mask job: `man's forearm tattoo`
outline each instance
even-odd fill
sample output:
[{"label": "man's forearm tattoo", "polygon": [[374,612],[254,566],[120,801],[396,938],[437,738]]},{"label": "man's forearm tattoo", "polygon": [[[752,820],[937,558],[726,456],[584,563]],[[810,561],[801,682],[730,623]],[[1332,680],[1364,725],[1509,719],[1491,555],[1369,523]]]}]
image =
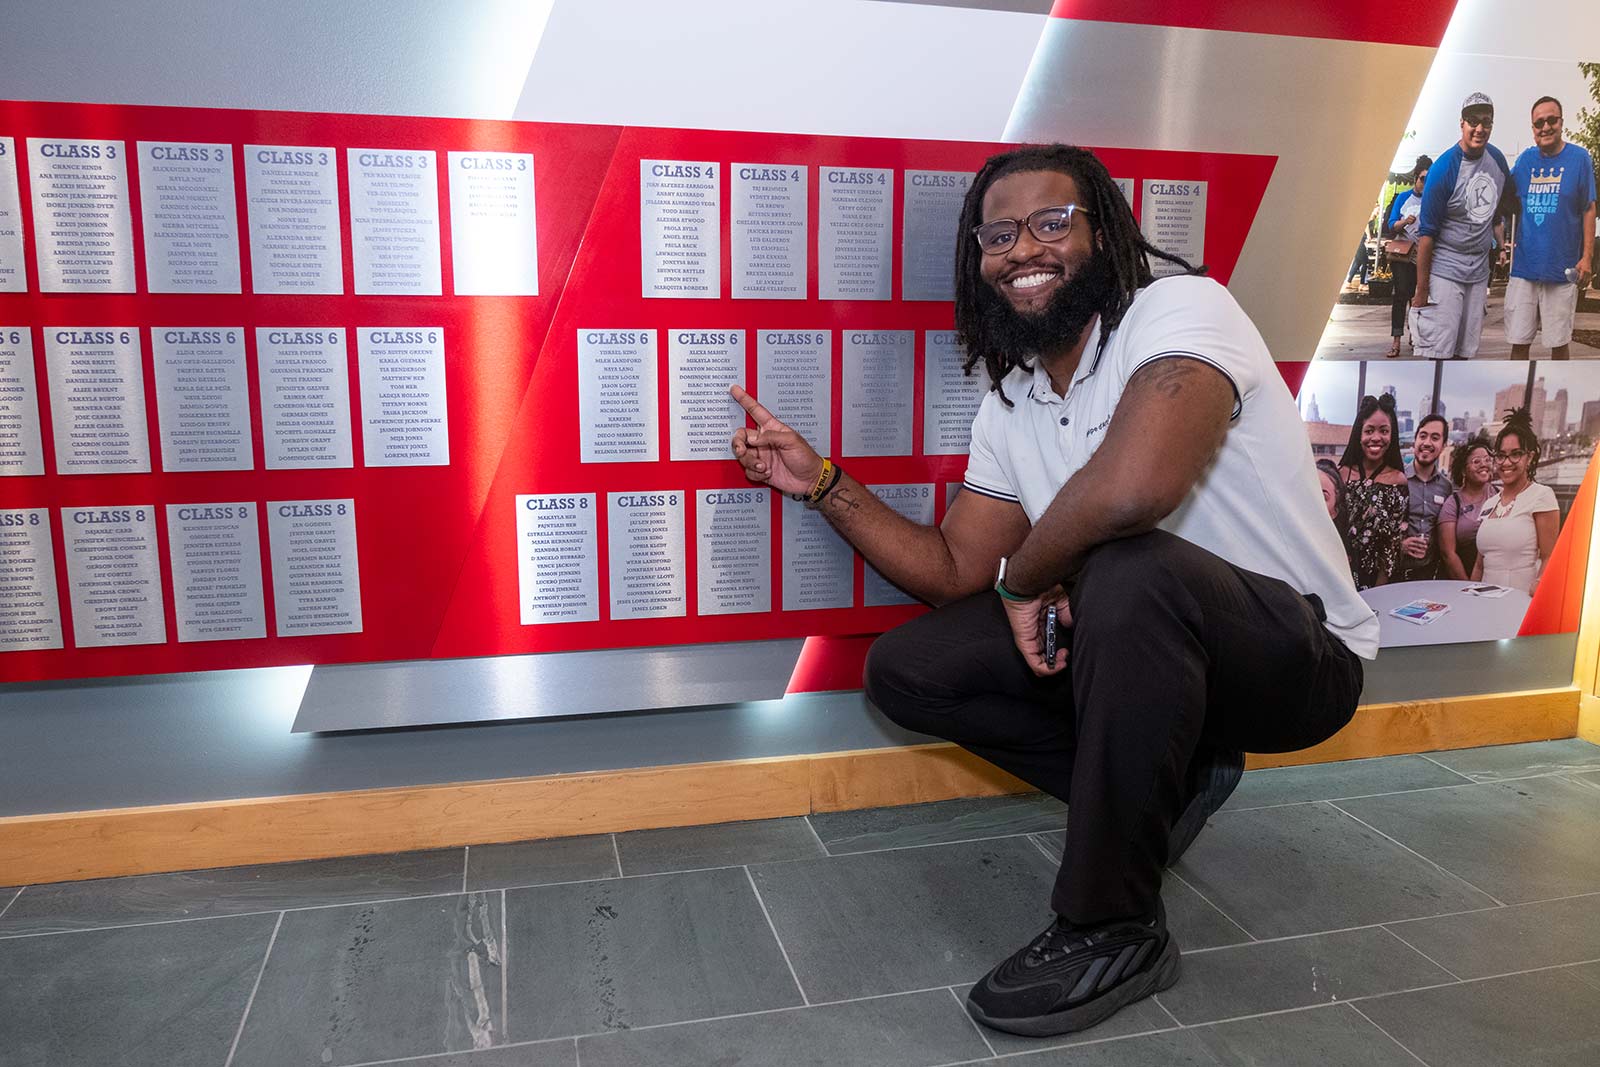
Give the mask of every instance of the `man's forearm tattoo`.
[{"label": "man's forearm tattoo", "polygon": [[845,486],[840,486],[829,495],[829,507],[836,509],[842,509],[856,510],[860,508],[860,502],[850,488]]}]

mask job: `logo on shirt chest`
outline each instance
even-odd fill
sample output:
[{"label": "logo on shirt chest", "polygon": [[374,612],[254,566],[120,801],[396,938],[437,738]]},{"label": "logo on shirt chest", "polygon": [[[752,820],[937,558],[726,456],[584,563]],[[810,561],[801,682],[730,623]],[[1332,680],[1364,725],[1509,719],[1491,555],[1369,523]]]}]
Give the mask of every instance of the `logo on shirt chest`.
[{"label": "logo on shirt chest", "polygon": [[1525,200],[1525,209],[1536,225],[1541,225],[1546,216],[1555,212],[1559,200],[1564,172],[1564,166],[1560,167],[1534,168],[1529,183],[1528,191]]},{"label": "logo on shirt chest", "polygon": [[1091,438],[1105,430],[1110,422],[1110,416],[1108,415],[1097,424],[1088,428],[1085,432],[1086,439]]},{"label": "logo on shirt chest", "polygon": [[1489,219],[1498,201],[1499,193],[1492,178],[1488,174],[1478,173],[1470,179],[1466,192],[1466,206],[1469,219],[1475,223],[1481,223]]}]

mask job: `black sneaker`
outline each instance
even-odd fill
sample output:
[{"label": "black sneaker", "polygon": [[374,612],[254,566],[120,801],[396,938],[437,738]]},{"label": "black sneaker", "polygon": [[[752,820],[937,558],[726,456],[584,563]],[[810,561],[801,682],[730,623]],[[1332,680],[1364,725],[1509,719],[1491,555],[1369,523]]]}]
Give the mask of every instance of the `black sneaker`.
[{"label": "black sneaker", "polygon": [[1204,746],[1196,752],[1188,770],[1187,785],[1190,800],[1169,833],[1167,865],[1175,864],[1193,842],[1212,814],[1219,810],[1240,782],[1244,768],[1244,754],[1240,751]]},{"label": "black sneaker", "polygon": [[1027,945],[1002,962],[972,988],[966,1005],[973,1018],[991,1028],[1025,1036],[1048,1036],[1083,1030],[1100,1022],[1127,1005],[1173,985],[1179,977],[1180,953],[1159,906],[1156,918],[1150,921],[1121,920],[1090,927],[1077,927],[1060,918]]}]

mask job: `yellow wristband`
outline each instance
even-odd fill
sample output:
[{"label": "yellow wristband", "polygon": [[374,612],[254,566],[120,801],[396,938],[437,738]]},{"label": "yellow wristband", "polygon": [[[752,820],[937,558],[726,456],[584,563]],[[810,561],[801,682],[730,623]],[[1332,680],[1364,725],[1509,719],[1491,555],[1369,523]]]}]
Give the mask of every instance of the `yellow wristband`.
[{"label": "yellow wristband", "polygon": [[805,495],[804,500],[807,504],[814,505],[819,501],[829,484],[834,467],[829,459],[824,458],[818,478],[809,492]]}]

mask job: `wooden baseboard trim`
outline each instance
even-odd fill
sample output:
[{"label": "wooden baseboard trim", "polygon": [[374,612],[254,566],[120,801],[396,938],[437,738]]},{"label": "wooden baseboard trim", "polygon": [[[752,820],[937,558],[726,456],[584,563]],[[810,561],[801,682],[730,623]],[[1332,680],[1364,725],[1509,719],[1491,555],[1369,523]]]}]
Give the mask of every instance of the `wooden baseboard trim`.
[{"label": "wooden baseboard trim", "polygon": [[1572,737],[1577,733],[1580,693],[1573,687],[1510,693],[1367,705],[1359,709],[1351,723],[1329,740],[1309,749],[1283,754],[1251,754],[1247,760],[1248,769],[1307,764],[1410,753],[1497,745]]},{"label": "wooden baseboard trim", "polygon": [[1600,698],[1589,694],[1582,694],[1580,703],[1576,736],[1593,744],[1600,745]]},{"label": "wooden baseboard trim", "polygon": [[[1027,791],[1028,785],[954,745],[942,744],[429,786],[0,818],[0,886],[27,884],[747,820]],[[1579,731],[1580,691],[1570,688],[1365,706],[1341,734],[1307,751],[1249,758],[1255,768],[1571,737]],[[1584,722],[1600,734],[1600,715],[1586,711]]]}]

